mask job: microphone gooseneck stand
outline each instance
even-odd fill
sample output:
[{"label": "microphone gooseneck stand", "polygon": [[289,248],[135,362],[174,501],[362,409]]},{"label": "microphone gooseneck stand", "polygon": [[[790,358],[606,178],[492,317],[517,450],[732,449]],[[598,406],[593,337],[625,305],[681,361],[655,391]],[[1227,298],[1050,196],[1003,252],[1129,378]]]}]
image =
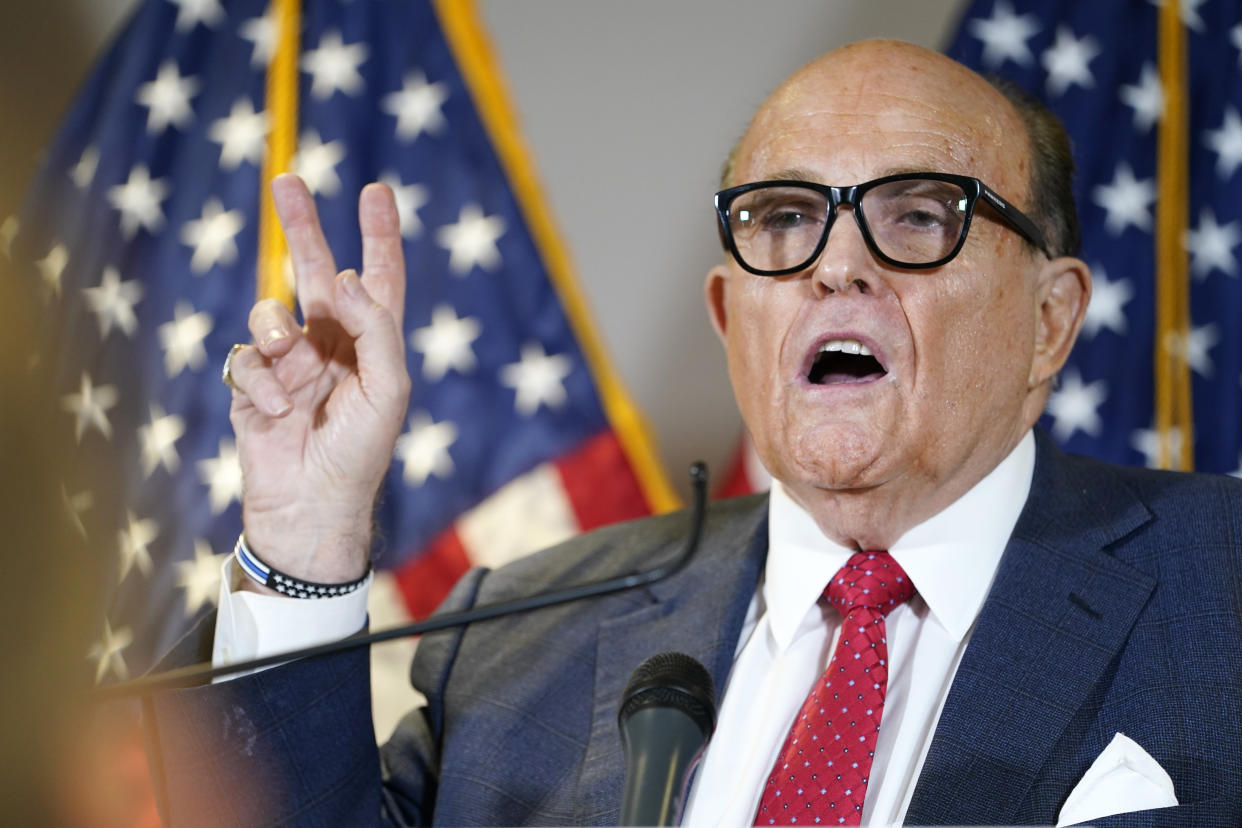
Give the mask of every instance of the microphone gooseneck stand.
[{"label": "microphone gooseneck stand", "polygon": [[99,701],[148,695],[155,692],[194,686],[217,678],[299,659],[326,655],[354,648],[561,604],[605,595],[651,584],[666,578],[683,568],[697,551],[705,516],[707,493],[707,468],[703,462],[695,462],[689,472],[694,494],[694,503],[689,536],[680,554],[673,560],[647,570],[451,613],[447,613],[399,627],[354,635],[328,643],[220,666],[203,663],[157,673],[131,680],[98,687],[91,692],[91,698]]}]

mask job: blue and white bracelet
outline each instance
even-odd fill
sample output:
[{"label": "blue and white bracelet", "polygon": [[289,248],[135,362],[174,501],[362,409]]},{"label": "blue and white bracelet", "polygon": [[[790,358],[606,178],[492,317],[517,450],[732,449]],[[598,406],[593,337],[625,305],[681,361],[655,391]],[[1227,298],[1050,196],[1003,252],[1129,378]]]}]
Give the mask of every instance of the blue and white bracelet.
[{"label": "blue and white bracelet", "polygon": [[254,581],[277,591],[289,597],[307,599],[337,597],[351,593],[359,589],[367,580],[370,574],[371,568],[369,562],[366,570],[360,578],[349,582],[330,584],[311,582],[295,578],[278,570],[260,560],[248,546],[243,533],[239,536],[234,549],[234,556],[242,570]]}]

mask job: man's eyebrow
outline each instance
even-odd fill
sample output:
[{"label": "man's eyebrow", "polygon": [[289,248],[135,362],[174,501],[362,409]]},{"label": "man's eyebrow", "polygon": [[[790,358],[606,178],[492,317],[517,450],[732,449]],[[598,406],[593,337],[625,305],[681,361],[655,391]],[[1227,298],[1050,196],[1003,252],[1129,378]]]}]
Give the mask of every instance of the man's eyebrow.
[{"label": "man's eyebrow", "polygon": [[805,168],[788,168],[780,170],[768,175],[762,180],[787,180],[814,183],[819,183],[819,177]]},{"label": "man's eyebrow", "polygon": [[882,171],[878,177],[915,173],[936,172],[936,166],[923,164],[924,165],[906,165],[889,167]]},{"label": "man's eyebrow", "polygon": [[[829,183],[835,186],[848,186],[855,184],[862,183],[861,181],[839,182],[822,182],[820,176],[805,168],[797,167],[792,167],[773,172],[769,175],[765,176],[763,180],[787,180],[814,183]],[[874,178],[878,178],[902,174],[935,171],[935,167],[930,165],[906,164],[885,168]]]}]

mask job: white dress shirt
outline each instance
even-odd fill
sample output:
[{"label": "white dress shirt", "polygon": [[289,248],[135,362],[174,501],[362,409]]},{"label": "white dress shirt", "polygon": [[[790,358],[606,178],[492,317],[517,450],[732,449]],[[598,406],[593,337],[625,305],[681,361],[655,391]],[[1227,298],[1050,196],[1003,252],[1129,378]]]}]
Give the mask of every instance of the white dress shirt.
[{"label": "white dress shirt", "polygon": [[[889,551],[909,576],[918,594],[886,616],[890,671],[884,711],[863,811],[863,824],[899,824],[906,812],[947,692],[1006,545],[1029,492],[1034,466],[1034,437],[1029,431],[1009,456],[983,480],[944,511],[910,530]],[[829,661],[840,626],[840,614],[818,602],[825,585],[853,552],[825,538],[812,518],[774,480],[769,505],[769,550],[765,570],[745,620],[719,714],[716,731],[697,771],[683,823],[689,825],[751,825],[763,787],[798,709]],[[368,585],[344,597],[306,600],[235,590],[242,575],[230,557],[224,566],[213,655],[217,665],[338,639],[357,631],[365,621]]]},{"label": "white dress shirt", "polygon": [[[240,589],[243,579],[248,577],[240,569],[234,556],[230,555],[223,562],[213,647],[213,666],[220,666],[338,640],[361,630],[366,623],[368,595],[373,576],[369,573],[363,585],[352,593],[331,598],[303,599],[264,594]],[[214,680],[218,682],[238,677],[233,675]]]},{"label": "white dress shirt", "polygon": [[[907,532],[889,551],[910,577],[918,595],[886,616],[889,668],[888,687],[862,818],[864,825],[900,824],[907,809],[949,687],[1010,535],[1029,493],[1034,465],[1034,438],[1030,432],[995,470],[947,509]],[[769,551],[762,582],[750,606],[719,713],[716,731],[696,774],[683,824],[701,826],[752,824],[764,786],[791,725],[809,691],[826,668],[838,636],[841,615],[818,600],[827,582],[854,552],[825,538],[812,518],[774,480],[769,505]]]}]

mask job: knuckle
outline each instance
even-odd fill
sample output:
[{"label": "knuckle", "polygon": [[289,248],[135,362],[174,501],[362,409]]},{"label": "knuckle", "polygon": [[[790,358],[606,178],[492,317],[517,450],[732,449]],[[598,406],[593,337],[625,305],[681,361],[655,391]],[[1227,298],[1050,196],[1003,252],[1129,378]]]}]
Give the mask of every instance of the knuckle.
[{"label": "knuckle", "polygon": [[267,318],[271,316],[277,307],[284,307],[274,298],[265,298],[258,301],[252,306],[249,319],[253,320],[258,319]]}]

